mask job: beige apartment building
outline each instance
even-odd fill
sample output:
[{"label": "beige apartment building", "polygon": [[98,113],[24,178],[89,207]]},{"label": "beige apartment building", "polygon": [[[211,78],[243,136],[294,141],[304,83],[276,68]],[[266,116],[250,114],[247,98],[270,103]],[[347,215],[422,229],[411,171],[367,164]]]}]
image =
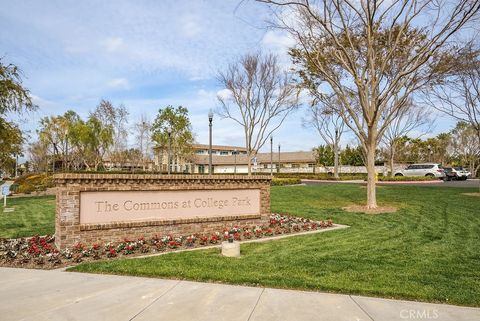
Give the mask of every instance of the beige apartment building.
[{"label": "beige apartment building", "polygon": [[[252,168],[253,172],[271,173],[269,171],[277,172],[280,168],[282,172],[314,172],[315,157],[313,151],[302,151],[300,152],[275,152],[271,155],[270,153],[258,153],[252,160]],[[234,146],[212,145],[212,163],[213,173],[233,174],[234,173],[248,173],[248,160],[246,148],[242,147]],[[209,146],[204,144],[193,144],[194,153],[188,158],[172,157],[171,162],[171,173],[208,173],[209,163]],[[155,157],[154,161],[156,169],[166,172],[168,171],[168,151],[161,148],[154,148],[155,153]]]}]

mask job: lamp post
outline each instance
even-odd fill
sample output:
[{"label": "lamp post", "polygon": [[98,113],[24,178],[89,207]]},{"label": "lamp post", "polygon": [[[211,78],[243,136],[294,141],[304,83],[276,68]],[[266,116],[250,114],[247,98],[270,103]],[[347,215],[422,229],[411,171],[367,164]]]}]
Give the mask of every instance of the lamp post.
[{"label": "lamp post", "polygon": [[56,145],[57,144],[53,143],[53,156],[52,169],[52,173],[55,173],[55,159]]},{"label": "lamp post", "polygon": [[167,163],[168,161],[167,167],[168,175],[172,174],[171,173],[171,140],[171,132],[170,130],[167,132],[168,136],[168,156]]},{"label": "lamp post", "polygon": [[273,178],[273,136],[271,136],[270,139],[271,150],[270,153],[270,174]]},{"label": "lamp post", "polygon": [[278,148],[278,164],[277,173],[280,173],[280,153],[281,147],[279,143]]},{"label": "lamp post", "polygon": [[237,149],[235,149],[234,152],[234,174],[238,173],[237,172]]},{"label": "lamp post", "polygon": [[18,176],[18,154],[15,154],[15,178],[19,177]]},{"label": "lamp post", "polygon": [[69,170],[69,162],[68,145],[68,141],[69,137],[68,135],[69,133],[68,128],[65,133],[65,164],[66,162],[65,166],[67,173]]},{"label": "lamp post", "polygon": [[209,125],[209,169],[208,174],[211,175],[212,175],[212,127],[213,113],[210,109],[209,115],[208,113]]}]

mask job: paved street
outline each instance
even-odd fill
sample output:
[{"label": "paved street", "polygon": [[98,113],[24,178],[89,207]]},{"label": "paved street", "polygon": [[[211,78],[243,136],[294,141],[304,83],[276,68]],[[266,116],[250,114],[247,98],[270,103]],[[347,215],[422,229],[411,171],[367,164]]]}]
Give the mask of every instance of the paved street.
[{"label": "paved street", "polygon": [[0,315],[2,320],[180,320],[244,320],[314,320],[357,321],[370,320],[381,321],[410,320],[469,321],[480,320],[480,309],[445,305],[372,298],[357,296],[238,286],[184,281],[73,273],[56,270],[52,271],[0,268]]},{"label": "paved street", "polygon": [[[407,182],[400,182],[400,184],[392,184],[390,181],[382,184],[387,185],[414,186],[439,186],[443,187],[466,188],[479,188],[480,184],[480,179],[470,179],[465,181],[448,181],[444,182],[440,180],[433,182],[411,182],[405,183]],[[308,185],[329,184],[339,184],[337,183],[346,184],[366,184],[365,180],[340,181],[311,180],[302,180],[302,182]],[[383,182],[378,182],[379,186]]]}]

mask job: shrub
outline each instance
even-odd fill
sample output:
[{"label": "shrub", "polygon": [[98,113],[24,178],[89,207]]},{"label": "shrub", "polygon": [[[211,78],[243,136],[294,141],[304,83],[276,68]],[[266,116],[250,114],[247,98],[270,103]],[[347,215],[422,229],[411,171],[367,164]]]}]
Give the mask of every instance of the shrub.
[{"label": "shrub", "polygon": [[278,186],[301,184],[301,179],[299,178],[280,178],[274,177],[271,182],[272,187],[273,186]]},{"label": "shrub", "polygon": [[28,194],[37,191],[44,191],[50,187],[54,187],[55,185],[52,175],[42,174],[27,174],[17,178],[12,186],[15,185],[15,188],[11,188],[11,190],[17,193],[24,193]]}]

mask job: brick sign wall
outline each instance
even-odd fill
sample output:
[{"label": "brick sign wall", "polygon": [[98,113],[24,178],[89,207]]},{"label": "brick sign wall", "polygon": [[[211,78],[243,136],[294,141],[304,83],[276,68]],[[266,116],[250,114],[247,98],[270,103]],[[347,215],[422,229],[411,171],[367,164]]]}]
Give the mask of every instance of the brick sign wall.
[{"label": "brick sign wall", "polygon": [[219,176],[189,175],[108,174],[69,174],[55,174],[57,189],[55,243],[61,249],[72,246],[78,242],[89,244],[121,241],[127,238],[133,239],[140,236],[167,235],[185,235],[197,233],[208,233],[236,225],[260,225],[268,223],[270,211],[270,176],[248,176],[226,175]]}]

